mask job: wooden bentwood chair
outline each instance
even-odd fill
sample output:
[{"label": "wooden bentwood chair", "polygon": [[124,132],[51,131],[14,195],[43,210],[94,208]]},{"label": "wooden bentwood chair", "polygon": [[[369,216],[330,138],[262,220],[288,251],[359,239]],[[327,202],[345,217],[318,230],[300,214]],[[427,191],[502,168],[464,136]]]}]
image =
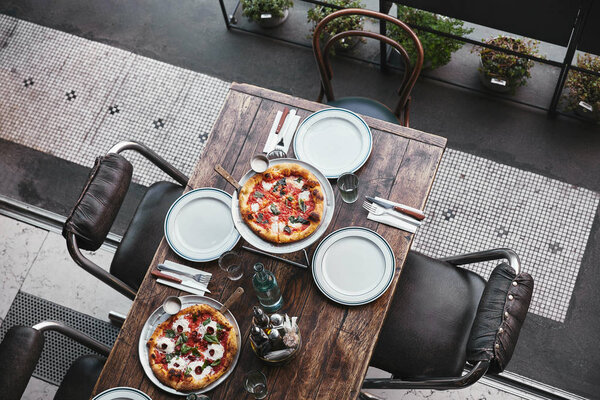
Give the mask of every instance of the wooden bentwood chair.
[{"label": "wooden bentwood chair", "polygon": [[[316,27],[313,34],[313,50],[320,74],[321,84],[319,96],[317,101],[322,102],[325,95],[328,105],[346,109],[386,121],[407,126],[409,125],[409,115],[410,93],[420,73],[424,57],[423,49],[420,41],[416,35],[406,24],[394,17],[374,11],[362,9],[344,9],[332,13],[323,19]],[[337,42],[348,37],[368,37],[384,42],[398,51],[404,64],[404,72],[401,84],[398,90],[399,100],[393,110],[377,101],[362,97],[348,97],[336,99],[334,95],[331,81],[333,77],[329,56],[331,46]],[[347,17],[350,16],[363,16],[377,19],[397,25],[413,42],[417,53],[414,65],[412,65],[408,53],[400,44],[386,36],[374,32],[359,30],[351,30],[338,33],[329,38],[323,47],[320,38],[322,33],[327,31],[327,25],[334,19]]]},{"label": "wooden bentwood chair", "polygon": [[[66,239],[69,252],[74,261],[85,270],[129,298],[134,299],[163,235],[164,220],[167,212],[172,204],[182,193],[188,181],[187,177],[157,154],[143,144],[129,141],[120,143],[112,147],[105,156],[98,157],[79,198],[63,227],[63,235]],[[163,181],[157,182],[150,186],[139,204],[111,262],[110,273],[101,268],[83,255],[79,249],[94,251],[100,247],[106,238],[123,202],[131,181],[133,166],[120,153],[126,150],[134,150],[142,155],[175,180],[179,184]]]},{"label": "wooden bentwood chair", "polygon": [[[393,379],[365,379],[362,389],[460,389],[473,384],[485,374],[497,374],[504,370],[512,356],[523,323],[527,314],[533,290],[533,279],[529,274],[521,272],[520,261],[516,253],[508,249],[496,249],[440,259],[434,259],[412,251],[408,255],[370,364],[391,373]],[[502,262],[492,272],[487,282],[477,274],[457,266],[499,259],[507,259],[509,264]],[[377,399],[372,395],[362,391],[360,399]],[[464,376],[462,371],[467,367],[471,369]]]},{"label": "wooden bentwood chair", "polygon": [[111,349],[105,345],[77,330],[58,322],[46,321],[32,327],[14,326],[7,331],[6,335],[0,345],[0,383],[1,393],[0,397],[4,400],[20,400],[35,369],[42,352],[44,344],[44,331],[56,331],[80,343],[102,355],[85,355],[78,358],[72,363],[61,383],[55,395],[53,400],[74,400],[89,399]]}]

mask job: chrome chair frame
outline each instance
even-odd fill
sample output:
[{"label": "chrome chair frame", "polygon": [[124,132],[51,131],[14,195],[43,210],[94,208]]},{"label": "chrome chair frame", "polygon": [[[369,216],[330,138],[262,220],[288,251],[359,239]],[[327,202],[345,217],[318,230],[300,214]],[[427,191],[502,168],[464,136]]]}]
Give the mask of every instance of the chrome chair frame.
[{"label": "chrome chair frame", "polygon": [[32,328],[41,332],[50,331],[56,331],[76,341],[106,357],[110,354],[111,348],[102,343],[79,331],[60,322],[54,321],[44,321],[33,326]]},{"label": "chrome chair frame", "polygon": [[[400,379],[390,378],[386,379],[376,378],[369,378],[364,380],[362,389],[427,389],[442,390],[466,388],[479,380],[487,371],[489,367],[489,362],[480,361],[471,368],[466,374],[459,377],[430,379],[421,381],[405,381]],[[490,250],[440,258],[441,261],[448,262],[456,266],[475,263],[495,260],[506,259],[511,268],[519,275],[521,271],[521,263],[519,257],[513,250],[506,248],[499,248]],[[367,392],[361,391],[359,398],[365,400],[374,400],[379,398]]]},{"label": "chrome chair frame", "polygon": [[[136,295],[136,291],[128,285],[84,256],[77,245],[77,240],[73,232],[67,235],[67,246],[70,255],[75,262],[86,271],[92,275],[127,297],[133,300]],[[117,144],[110,149],[107,154],[116,153],[120,153],[126,150],[134,150],[143,156],[184,187],[188,184],[189,178],[148,147],[139,142],[131,141],[124,141]],[[119,324],[120,317],[114,320]]]}]

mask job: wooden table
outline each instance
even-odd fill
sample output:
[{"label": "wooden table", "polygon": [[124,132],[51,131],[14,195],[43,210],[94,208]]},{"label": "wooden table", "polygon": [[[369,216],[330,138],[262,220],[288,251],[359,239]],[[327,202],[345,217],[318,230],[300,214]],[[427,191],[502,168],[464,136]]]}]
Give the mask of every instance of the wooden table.
[{"label": "wooden table", "polygon": [[[243,385],[243,375],[251,369],[261,369],[267,377],[270,399],[351,399],[357,396],[404,263],[414,235],[367,219],[367,214],[361,207],[363,195],[379,196],[419,208],[424,206],[446,143],[444,138],[370,118],[364,117],[373,132],[373,151],[368,161],[358,172],[360,183],[360,199],[351,205],[343,203],[336,190],[335,214],[326,234],[347,226],[362,226],[376,231],[388,241],[395,253],[396,269],[392,284],[383,296],[369,304],[356,307],[346,307],[328,300],[315,285],[310,271],[242,251],[244,277],[236,282],[229,281],[215,262],[195,264],[179,258],[163,239],[152,262],[153,267],[166,259],[198,267],[214,273],[209,288],[212,292],[211,296],[223,302],[239,285],[247,292],[231,309],[240,326],[242,345],[239,363],[229,378],[209,394],[213,400],[247,398]],[[302,118],[327,106],[254,86],[234,83],[219,117],[210,135],[207,146],[190,179],[188,190],[200,187],[216,187],[232,193],[232,189],[212,168],[219,163],[238,179],[248,170],[251,157],[262,150],[276,112],[287,106],[297,109]],[[282,312],[298,317],[303,344],[300,354],[286,366],[277,368],[264,366],[251,351],[248,338],[251,321],[251,306],[258,303],[251,284],[252,265],[259,260],[274,272],[281,287],[285,303]],[[128,386],[141,389],[155,400],[179,398],[156,388],[145,375],[140,364],[137,347],[141,329],[147,318],[169,295],[187,294],[158,284],[148,273],[145,278],[94,390],[94,395],[115,386]],[[303,256],[296,254],[290,258],[301,261]],[[318,242],[308,249],[311,256]]]}]

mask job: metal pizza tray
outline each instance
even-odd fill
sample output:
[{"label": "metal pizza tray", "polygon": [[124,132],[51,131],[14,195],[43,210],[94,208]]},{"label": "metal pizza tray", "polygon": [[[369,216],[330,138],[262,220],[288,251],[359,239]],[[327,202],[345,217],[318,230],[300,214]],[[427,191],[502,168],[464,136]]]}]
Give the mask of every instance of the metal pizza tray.
[{"label": "metal pizza tray", "polygon": [[[191,392],[181,392],[165,385],[158,380],[154,374],[150,366],[148,348],[146,344],[159,324],[167,320],[171,315],[165,313],[161,306],[154,311],[147,320],[143,327],[141,332],[138,346],[140,362],[147,377],[157,386],[161,389],[169,393],[183,396],[187,396]],[[223,314],[230,323],[234,326],[238,345],[238,350],[230,367],[219,379],[204,388],[193,392],[198,393],[203,393],[213,389],[227,379],[234,369],[237,364],[240,355],[241,347],[240,328],[235,318],[229,309]],[[210,305],[218,310],[223,305],[216,300],[205,296],[196,295],[180,296],[182,303],[182,309],[193,305],[202,304]]]},{"label": "metal pizza tray", "polygon": [[[257,235],[244,221],[240,212],[239,199],[237,191],[232,195],[232,215],[235,227],[241,235],[248,243],[257,248],[264,251],[277,254],[284,254],[296,252],[306,248],[318,240],[326,231],[333,217],[334,213],[335,201],[333,188],[328,180],[317,168],[310,164],[300,160],[289,158],[269,160],[269,167],[280,164],[287,163],[291,163],[299,165],[305,168],[315,176],[323,189],[324,197],[324,214],[320,224],[314,232],[309,236],[296,242],[279,244],[270,242]],[[250,170],[239,180],[239,184],[243,186],[248,180],[256,174],[254,171]]]}]

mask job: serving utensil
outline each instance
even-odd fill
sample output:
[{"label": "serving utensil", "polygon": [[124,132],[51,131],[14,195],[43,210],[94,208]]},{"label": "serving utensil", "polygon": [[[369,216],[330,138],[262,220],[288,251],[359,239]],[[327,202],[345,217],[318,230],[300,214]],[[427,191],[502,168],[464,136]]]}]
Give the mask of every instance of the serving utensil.
[{"label": "serving utensil", "polygon": [[242,187],[237,180],[232,177],[220,164],[217,164],[214,168],[215,171],[220,175],[230,184],[237,190],[239,196]]},{"label": "serving utensil", "polygon": [[394,210],[410,216],[420,221],[424,219],[425,215],[419,210],[414,209],[403,205],[396,206],[377,199],[369,196],[364,196],[367,200],[380,206],[386,209],[392,209]]},{"label": "serving utensil", "polygon": [[219,310],[223,315],[241,296],[244,292],[244,290],[242,287],[238,287],[229,297],[224,303]]}]

